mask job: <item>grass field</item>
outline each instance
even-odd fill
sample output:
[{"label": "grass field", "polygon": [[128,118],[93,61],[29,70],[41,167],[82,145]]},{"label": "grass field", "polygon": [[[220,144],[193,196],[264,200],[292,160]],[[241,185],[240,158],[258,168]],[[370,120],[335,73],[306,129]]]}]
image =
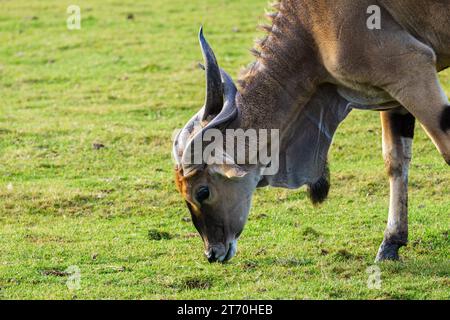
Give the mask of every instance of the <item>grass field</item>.
[{"label": "grass field", "polygon": [[[317,209],[309,203],[304,190],[261,189],[257,191],[249,221],[239,243],[238,255],[228,264],[210,264],[204,259],[202,243],[189,219],[189,214],[173,183],[171,140],[173,130],[182,126],[202,106],[204,95],[204,74],[195,66],[202,60],[197,41],[198,27],[202,24],[222,66],[236,77],[240,68],[253,61],[249,51],[257,34],[256,27],[262,19],[267,0],[208,0],[96,1],[77,0],[82,15],[81,30],[68,30],[66,25],[68,1],[0,0],[0,299],[233,299],[237,298],[316,299],[450,299],[449,215],[450,207],[450,171],[421,128],[417,128],[410,182],[410,245],[401,250],[402,262],[380,264],[382,284],[380,289],[369,289],[367,268],[372,266],[386,224],[389,189],[381,154],[381,132],[378,113],[354,111],[337,132],[330,157],[332,185],[329,201]],[[65,269],[75,265],[80,269],[81,287],[77,290],[68,290]],[[450,72],[441,75],[442,82],[450,95]]]}]

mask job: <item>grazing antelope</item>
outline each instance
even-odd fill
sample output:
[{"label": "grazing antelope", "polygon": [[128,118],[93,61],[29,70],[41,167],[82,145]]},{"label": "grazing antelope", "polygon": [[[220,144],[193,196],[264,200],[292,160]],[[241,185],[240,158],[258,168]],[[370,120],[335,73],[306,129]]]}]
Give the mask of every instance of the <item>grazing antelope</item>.
[{"label": "grazing antelope", "polygon": [[[390,181],[390,201],[387,227],[376,260],[397,260],[399,248],[407,244],[408,231],[407,204],[408,169],[411,158],[411,148],[416,118],[446,161],[450,165],[450,109],[449,102],[438,80],[438,72],[450,66],[450,2],[445,0],[425,0],[421,1],[399,0],[283,0],[275,5],[276,12],[268,15],[273,24],[264,27],[268,34],[254,51],[257,60],[241,75],[239,91],[227,73],[219,68],[216,59],[201,30],[199,37],[204,58],[207,84],[205,105],[187,124],[175,138],[173,152],[176,163],[176,183],[190,210],[193,222],[203,239],[208,260],[225,262],[236,254],[236,243],[245,225],[250,208],[252,195],[257,187],[269,186],[295,188],[306,185],[309,196],[314,203],[324,202],[329,190],[329,174],[327,166],[327,155],[335,130],[352,109],[378,110],[381,116],[383,155]],[[234,161],[191,163],[192,145],[210,129],[217,129],[225,134],[225,129],[279,129],[279,169],[275,175],[263,175],[264,164],[239,164]],[[379,10],[382,28],[367,28],[368,8],[375,4]],[[222,154],[225,158],[233,160],[236,155]]]}]

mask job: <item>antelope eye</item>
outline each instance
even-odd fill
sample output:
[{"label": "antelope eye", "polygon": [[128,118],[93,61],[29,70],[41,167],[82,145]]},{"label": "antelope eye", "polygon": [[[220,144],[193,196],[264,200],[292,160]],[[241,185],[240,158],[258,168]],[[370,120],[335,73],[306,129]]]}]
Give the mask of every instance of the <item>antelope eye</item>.
[{"label": "antelope eye", "polygon": [[205,200],[209,198],[210,194],[209,188],[205,186],[201,186],[197,191],[195,195],[196,200],[200,203],[201,203]]}]

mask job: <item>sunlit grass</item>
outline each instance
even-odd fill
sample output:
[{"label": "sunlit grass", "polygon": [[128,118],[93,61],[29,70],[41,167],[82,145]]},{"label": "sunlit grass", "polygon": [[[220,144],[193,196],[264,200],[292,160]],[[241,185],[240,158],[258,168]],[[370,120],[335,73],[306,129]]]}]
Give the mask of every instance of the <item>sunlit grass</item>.
[{"label": "sunlit grass", "polygon": [[[70,31],[66,29],[66,2],[14,0],[0,3],[0,161],[0,298],[61,298],[65,299],[124,298],[225,298],[343,299],[449,298],[449,245],[450,171],[421,128],[416,130],[410,189],[410,245],[402,250],[402,262],[380,264],[383,282],[380,290],[368,289],[366,268],[371,266],[382,238],[387,216],[388,183],[383,170],[378,113],[354,111],[338,131],[331,153],[332,188],[329,200],[317,209],[307,201],[304,190],[261,189],[257,192],[249,222],[240,242],[238,255],[227,265],[208,264],[202,254],[202,244],[174,187],[171,154],[171,138],[173,130],[182,126],[202,104],[204,96],[204,77],[195,65],[202,60],[195,35],[202,23],[222,66],[234,75],[252,59],[248,51],[257,35],[255,28],[264,13],[266,0],[234,1],[78,1],[82,11],[82,30]],[[73,264],[81,269],[81,290],[71,291],[66,287],[67,276],[57,274]],[[442,82],[450,94],[450,76],[449,72],[442,74]],[[156,241],[149,230],[164,232],[168,236]],[[94,148],[93,144],[103,144],[105,148]]]}]

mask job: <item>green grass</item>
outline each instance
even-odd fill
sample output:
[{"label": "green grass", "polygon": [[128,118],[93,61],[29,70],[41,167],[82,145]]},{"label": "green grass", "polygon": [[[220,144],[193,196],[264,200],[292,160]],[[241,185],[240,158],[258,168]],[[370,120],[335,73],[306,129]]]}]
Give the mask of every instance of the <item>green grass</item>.
[{"label": "green grass", "polygon": [[[380,127],[377,113],[354,111],[338,131],[331,153],[332,190],[329,201],[315,209],[308,201],[304,190],[263,189],[257,191],[249,221],[240,241],[238,255],[227,265],[210,264],[204,259],[201,241],[188,217],[188,212],[174,187],[171,154],[171,136],[174,129],[182,126],[203,103],[205,85],[202,71],[195,66],[201,59],[196,36],[202,23],[222,66],[236,76],[240,68],[252,61],[249,51],[266,6],[266,0],[192,1],[171,0],[133,1],[77,1],[82,11],[82,30],[69,32],[66,27],[68,1],[0,1],[0,197],[0,299],[176,299],[256,298],[307,299],[450,299],[449,229],[450,171],[421,128],[416,129],[410,188],[410,245],[402,250],[402,262],[381,264],[381,290],[368,289],[366,269],[372,264],[385,227],[388,201],[388,185],[381,156]],[[64,270],[73,264],[81,269],[81,289],[68,291]],[[442,82],[450,94],[450,75],[442,73]],[[105,148],[95,149],[93,143],[105,144]]]}]

